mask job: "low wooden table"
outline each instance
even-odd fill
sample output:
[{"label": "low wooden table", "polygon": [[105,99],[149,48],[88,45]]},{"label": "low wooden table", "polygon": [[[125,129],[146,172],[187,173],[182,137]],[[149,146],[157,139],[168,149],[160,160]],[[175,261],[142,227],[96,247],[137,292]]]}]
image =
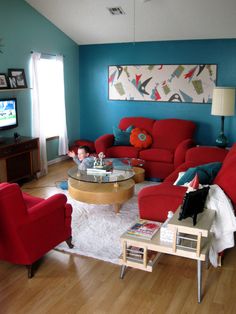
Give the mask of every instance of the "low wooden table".
[{"label": "low wooden table", "polygon": [[81,171],[76,167],[74,167],[68,171],[69,178],[68,183],[68,191],[72,198],[79,201],[91,204],[112,204],[114,207],[116,213],[119,213],[122,204],[132,197],[134,194],[134,190],[135,182],[131,179],[135,176],[133,170],[114,170],[112,174],[102,175],[88,175],[86,171]]},{"label": "low wooden table", "polygon": [[[215,211],[206,208],[203,213],[199,214],[197,218],[197,223],[194,227],[191,217],[180,221],[178,220],[179,214],[179,210],[177,210],[167,226],[173,231],[173,243],[161,241],[160,236],[160,229],[151,240],[146,240],[139,237],[131,236],[126,232],[121,236],[121,240],[123,248],[122,254],[120,257],[121,270],[120,277],[123,278],[127,266],[140,269],[147,271],[152,271],[154,265],[161,253],[169,254],[183,257],[197,260],[197,272],[198,294],[198,302],[201,303],[202,289],[202,279],[201,262],[208,260],[208,255],[211,238],[210,229],[215,215]],[[141,248],[143,253],[142,258],[134,260],[134,258],[129,258],[129,247],[133,247],[131,246]],[[149,257],[148,251],[153,251],[157,252],[156,257],[149,260],[148,255]],[[195,247],[190,247],[187,243],[191,237],[191,242],[195,242]]]}]

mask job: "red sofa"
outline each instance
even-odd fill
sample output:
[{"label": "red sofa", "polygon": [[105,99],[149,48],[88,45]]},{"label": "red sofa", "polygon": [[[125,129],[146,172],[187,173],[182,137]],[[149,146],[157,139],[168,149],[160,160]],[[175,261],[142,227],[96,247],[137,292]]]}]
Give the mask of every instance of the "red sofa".
[{"label": "red sofa", "polygon": [[181,165],[171,174],[166,178],[162,184],[145,188],[140,191],[138,195],[138,201],[140,218],[164,222],[167,218],[168,211],[175,211],[183,201],[183,200],[187,187],[173,185],[178,176],[178,172],[185,171],[191,167],[218,161],[223,162],[223,164],[213,183],[219,185],[232,201],[232,202],[236,210],[236,192],[235,188],[236,180],[236,143],[229,152],[224,149],[213,147],[195,147],[187,150],[185,162]]},{"label": "red sofa", "polygon": [[45,200],[41,198],[32,196],[22,192],[18,184],[14,183],[0,183],[0,259],[16,264],[20,264],[28,266],[28,276],[31,278],[33,274],[32,269],[32,264],[61,242],[66,241],[69,247],[74,247],[71,243],[71,217],[72,209],[71,205],[66,203],[67,199],[65,195],[61,194],[54,195]]},{"label": "red sofa", "polygon": [[163,179],[169,175],[175,169],[184,162],[186,150],[194,145],[192,138],[195,130],[195,124],[190,121],[178,119],[171,119],[157,120],[141,117],[126,117],[121,119],[118,127],[122,130],[126,130],[130,125],[147,131],[152,137],[152,146],[145,149],[136,148],[133,146],[114,146],[114,134],[106,134],[98,138],[95,142],[96,153],[104,152],[107,157],[120,158],[124,157],[135,158],[139,158],[145,160],[145,164],[144,165],[146,177]]}]

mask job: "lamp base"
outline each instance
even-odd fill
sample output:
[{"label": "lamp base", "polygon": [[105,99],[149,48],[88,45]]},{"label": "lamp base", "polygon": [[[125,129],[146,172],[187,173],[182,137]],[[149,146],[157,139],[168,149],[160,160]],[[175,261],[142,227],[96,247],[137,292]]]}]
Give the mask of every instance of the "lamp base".
[{"label": "lamp base", "polygon": [[216,140],[216,145],[221,148],[225,148],[227,146],[228,142],[227,138],[224,134],[222,131]]}]

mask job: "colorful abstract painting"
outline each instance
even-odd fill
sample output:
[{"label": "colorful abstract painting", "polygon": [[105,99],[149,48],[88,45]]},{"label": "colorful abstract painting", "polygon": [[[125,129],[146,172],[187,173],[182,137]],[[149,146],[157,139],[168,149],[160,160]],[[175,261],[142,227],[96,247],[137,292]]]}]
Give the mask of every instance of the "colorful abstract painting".
[{"label": "colorful abstract painting", "polygon": [[109,92],[109,100],[116,100],[154,101],[159,102],[177,102],[210,103],[212,102],[212,97],[213,89],[216,85],[216,81],[217,65],[210,64],[196,65],[117,65],[109,66],[108,72]]}]

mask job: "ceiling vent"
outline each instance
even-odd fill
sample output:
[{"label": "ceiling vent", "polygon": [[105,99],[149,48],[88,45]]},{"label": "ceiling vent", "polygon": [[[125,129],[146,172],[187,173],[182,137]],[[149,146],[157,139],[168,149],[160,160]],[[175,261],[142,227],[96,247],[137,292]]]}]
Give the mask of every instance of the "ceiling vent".
[{"label": "ceiling vent", "polygon": [[124,10],[120,7],[114,7],[110,8],[107,8],[109,12],[113,15],[125,15],[125,14]]}]

